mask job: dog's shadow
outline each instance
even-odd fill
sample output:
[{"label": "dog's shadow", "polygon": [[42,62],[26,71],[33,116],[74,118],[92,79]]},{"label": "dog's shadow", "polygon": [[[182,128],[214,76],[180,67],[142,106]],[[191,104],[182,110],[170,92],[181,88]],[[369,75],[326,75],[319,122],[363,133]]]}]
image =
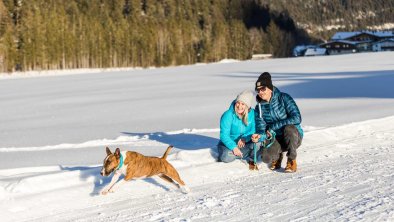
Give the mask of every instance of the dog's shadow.
[{"label": "dog's shadow", "polygon": [[[101,167],[100,166],[96,167],[80,166],[70,167],[66,167],[59,165],[60,169],[63,171],[79,171],[80,173],[80,180],[82,181],[86,181],[93,177],[93,189],[91,193],[88,195],[93,196],[98,196],[103,188],[111,182],[112,176],[107,177],[101,176],[100,171],[101,171]],[[169,186],[171,186],[170,182],[168,187],[156,181],[155,178],[146,178],[141,180],[150,183],[163,189],[166,191],[170,190]],[[124,179],[124,178],[123,174],[119,179],[118,181]]]}]

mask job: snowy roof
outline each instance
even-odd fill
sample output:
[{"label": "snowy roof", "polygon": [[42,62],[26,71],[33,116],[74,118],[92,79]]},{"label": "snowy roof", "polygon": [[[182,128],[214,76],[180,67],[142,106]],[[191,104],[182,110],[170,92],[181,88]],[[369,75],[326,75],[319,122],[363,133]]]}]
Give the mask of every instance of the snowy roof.
[{"label": "snowy roof", "polygon": [[348,44],[355,45],[360,42],[349,41],[345,40],[333,40],[335,41],[331,41],[326,43],[324,43],[320,45],[325,45],[335,43],[343,43]]},{"label": "snowy roof", "polygon": [[360,33],[358,32],[338,32],[333,35],[331,39],[333,40],[338,39],[346,39],[356,35]]},{"label": "snowy roof", "polygon": [[333,35],[331,39],[334,40],[345,39],[350,38],[357,35],[365,33],[366,34],[368,34],[383,38],[392,37],[394,37],[394,31],[358,31],[356,32],[338,32]]}]

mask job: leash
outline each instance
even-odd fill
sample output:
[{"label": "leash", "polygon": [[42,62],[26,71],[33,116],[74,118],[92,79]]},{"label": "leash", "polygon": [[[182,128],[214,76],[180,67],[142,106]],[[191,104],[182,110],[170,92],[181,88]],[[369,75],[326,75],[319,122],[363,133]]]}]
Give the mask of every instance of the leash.
[{"label": "leash", "polygon": [[270,144],[265,145],[264,143],[264,147],[268,149],[268,148],[272,146],[275,141],[276,135],[275,131],[271,130],[270,129],[271,138],[266,139],[271,142],[268,143]]},{"label": "leash", "polygon": [[118,170],[123,166],[123,157],[121,153],[120,156],[120,162],[117,168],[115,169]]},{"label": "leash", "polygon": [[257,156],[256,158],[257,154],[257,147],[256,143],[253,144],[254,148],[254,164],[256,167],[257,160]]}]

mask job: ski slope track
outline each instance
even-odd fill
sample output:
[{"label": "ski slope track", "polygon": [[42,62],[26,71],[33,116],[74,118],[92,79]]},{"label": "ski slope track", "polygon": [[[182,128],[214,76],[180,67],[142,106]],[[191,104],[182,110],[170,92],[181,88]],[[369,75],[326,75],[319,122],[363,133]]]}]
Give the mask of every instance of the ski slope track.
[{"label": "ski slope track", "polygon": [[314,130],[306,132],[303,144],[299,150],[299,169],[297,173],[287,174],[281,170],[272,172],[261,162],[259,171],[249,171],[245,163],[238,161],[228,164],[216,162],[216,149],[209,148],[193,151],[181,151],[169,156],[169,161],[178,169],[181,176],[191,189],[191,193],[185,195],[171,185],[161,181],[158,177],[128,182],[116,192],[105,196],[99,194],[100,189],[110,181],[99,175],[100,166],[72,167],[53,167],[31,168],[29,173],[24,170],[1,170],[1,215],[8,215],[4,221],[208,221],[212,220],[237,221],[245,220],[254,221],[312,221],[316,220],[327,221],[356,221],[363,219],[370,221],[390,221],[394,219],[394,192],[392,188],[394,179],[394,155],[392,151],[394,147],[394,116],[382,119],[371,120],[334,127]]}]

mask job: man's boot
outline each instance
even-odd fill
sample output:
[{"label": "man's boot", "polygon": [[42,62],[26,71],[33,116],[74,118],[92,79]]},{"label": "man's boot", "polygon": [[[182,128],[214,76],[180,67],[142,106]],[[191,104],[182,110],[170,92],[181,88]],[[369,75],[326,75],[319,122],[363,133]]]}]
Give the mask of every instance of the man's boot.
[{"label": "man's boot", "polygon": [[281,163],[283,158],[283,154],[281,153],[280,152],[279,158],[277,160],[273,161],[272,162],[270,168],[272,170],[276,170],[281,168]]},{"label": "man's boot", "polygon": [[251,171],[255,170],[259,170],[257,165],[252,161],[250,161],[248,162],[249,166],[249,170],[253,170]]},{"label": "man's boot", "polygon": [[288,158],[287,163],[285,170],[285,173],[291,173],[296,172],[297,169],[297,165],[296,160],[293,160],[289,159]]}]

